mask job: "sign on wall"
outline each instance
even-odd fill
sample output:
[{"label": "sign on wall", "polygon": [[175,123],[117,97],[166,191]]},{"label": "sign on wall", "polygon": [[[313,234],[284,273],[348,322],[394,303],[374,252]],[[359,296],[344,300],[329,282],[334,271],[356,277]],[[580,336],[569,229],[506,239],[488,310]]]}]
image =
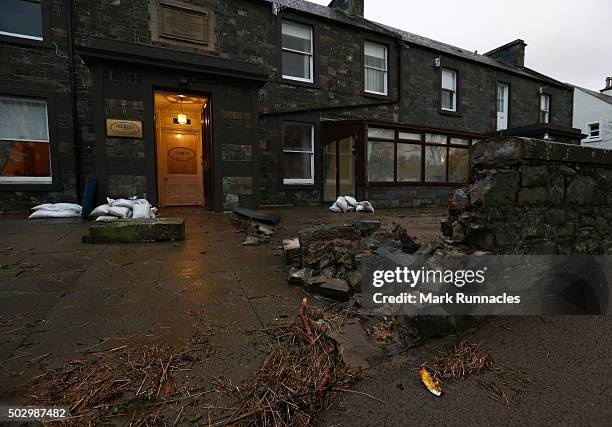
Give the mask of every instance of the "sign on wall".
[{"label": "sign on wall", "polygon": [[208,14],[203,11],[181,7],[171,4],[160,2],[160,36],[162,37],[204,44],[208,43]]},{"label": "sign on wall", "polygon": [[110,119],[106,119],[106,133],[108,137],[113,137],[136,138],[143,139],[143,130],[142,121],[138,120],[128,120]]}]

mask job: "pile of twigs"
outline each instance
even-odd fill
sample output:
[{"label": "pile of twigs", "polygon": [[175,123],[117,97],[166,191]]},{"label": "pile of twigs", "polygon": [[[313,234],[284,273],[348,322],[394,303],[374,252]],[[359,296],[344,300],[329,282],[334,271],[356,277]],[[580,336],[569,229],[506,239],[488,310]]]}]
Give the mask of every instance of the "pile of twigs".
[{"label": "pile of twigs", "polygon": [[124,416],[129,419],[130,425],[155,425],[162,409],[168,404],[180,402],[185,403],[184,399],[188,399],[188,403],[193,403],[204,394],[193,390],[178,390],[173,377],[183,371],[189,369],[185,351],[157,345],[136,347],[132,349],[125,346],[110,350],[97,352],[94,360],[86,359],[68,362],[58,369],[51,370],[31,380],[26,386],[32,399],[38,404],[52,406],[62,406],[69,409],[70,417],[64,421],[67,425],[100,425],[107,416],[117,417]]},{"label": "pile of twigs", "polygon": [[[494,362],[490,355],[482,348],[482,344],[472,344],[462,341],[457,344],[449,353],[436,355],[431,361],[422,365],[439,381],[455,382],[467,379],[471,380],[486,393],[489,398],[505,405],[509,405],[521,399],[529,391],[524,387],[535,382],[522,371],[506,367],[496,367]],[[488,372],[495,374],[500,381],[486,381],[475,377]],[[514,392],[513,396],[509,397],[506,391]]]},{"label": "pile of twigs", "polygon": [[317,414],[338,404],[342,392],[356,380],[355,374],[348,369],[336,349],[335,343],[324,334],[322,328],[308,316],[306,298],[300,307],[300,320],[274,329],[273,334],[277,342],[256,372],[240,390],[240,404],[238,410],[225,422],[229,424],[239,423],[244,425],[309,426],[313,424]]},{"label": "pile of twigs", "polygon": [[486,352],[481,349],[481,344],[472,344],[462,341],[456,345],[452,351],[448,354],[441,354],[437,355],[429,362],[423,365],[437,380],[454,381],[464,380],[467,376],[475,376],[487,369],[493,367],[493,362],[490,356]]}]

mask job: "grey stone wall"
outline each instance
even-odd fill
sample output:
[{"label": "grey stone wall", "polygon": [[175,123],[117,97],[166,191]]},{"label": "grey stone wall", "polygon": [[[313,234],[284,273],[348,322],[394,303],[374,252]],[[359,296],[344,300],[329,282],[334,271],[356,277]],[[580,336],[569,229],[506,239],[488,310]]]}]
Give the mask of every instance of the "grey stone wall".
[{"label": "grey stone wall", "polygon": [[375,208],[401,208],[424,207],[447,207],[449,199],[456,189],[456,186],[411,186],[369,187],[371,188],[359,187],[357,190],[357,198],[360,200],[367,200],[371,202]]},{"label": "grey stone wall", "polygon": [[472,149],[472,179],[467,200],[463,194],[458,194],[449,219],[443,226],[444,233],[460,242],[466,242],[484,249],[505,253],[560,254],[600,254],[612,252],[612,152],[604,150],[523,138],[497,138],[478,143]]}]

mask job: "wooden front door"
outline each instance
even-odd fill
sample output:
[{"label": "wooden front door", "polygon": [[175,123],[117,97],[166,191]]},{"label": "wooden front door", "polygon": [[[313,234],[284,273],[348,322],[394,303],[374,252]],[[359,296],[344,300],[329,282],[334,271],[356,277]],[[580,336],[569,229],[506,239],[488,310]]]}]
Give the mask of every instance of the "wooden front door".
[{"label": "wooden front door", "polygon": [[203,205],[204,201],[202,153],[202,138],[201,131],[193,131],[162,128],[159,147],[158,164],[158,171],[162,206],[184,206]]}]

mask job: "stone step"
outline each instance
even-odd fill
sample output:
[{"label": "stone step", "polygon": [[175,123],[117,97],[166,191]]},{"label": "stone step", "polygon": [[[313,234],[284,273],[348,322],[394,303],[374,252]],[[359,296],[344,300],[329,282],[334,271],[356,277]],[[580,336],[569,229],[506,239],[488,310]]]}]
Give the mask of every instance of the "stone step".
[{"label": "stone step", "polygon": [[82,243],[141,243],[161,241],[181,241],[185,239],[185,227],[184,220],[180,218],[157,218],[155,219],[131,219],[121,220],[105,223],[98,223],[94,224],[89,227],[89,235],[83,236]]}]

